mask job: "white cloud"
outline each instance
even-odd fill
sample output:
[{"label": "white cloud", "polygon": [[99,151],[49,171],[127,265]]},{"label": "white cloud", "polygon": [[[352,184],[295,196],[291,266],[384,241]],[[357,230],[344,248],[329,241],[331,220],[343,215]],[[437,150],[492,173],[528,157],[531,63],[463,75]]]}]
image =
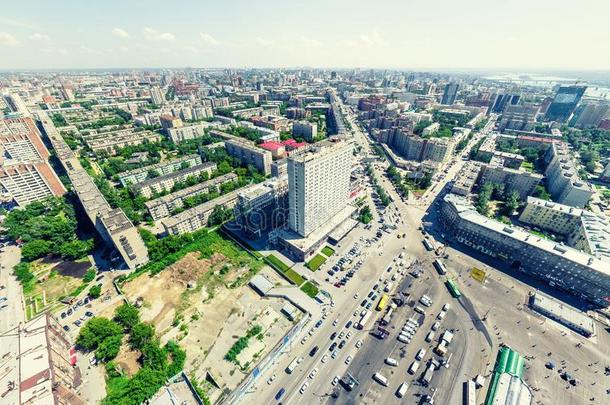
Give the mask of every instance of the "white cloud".
[{"label": "white cloud", "polygon": [[20,43],[19,42],[14,36],[8,33],[4,32],[0,32],[0,45],[2,45],[12,47],[16,46]]},{"label": "white cloud", "polygon": [[219,41],[209,34],[207,33],[200,32],[200,36],[204,43],[205,43],[211,46],[217,46],[219,45]]},{"label": "white cloud", "polygon": [[310,47],[320,47],[322,44],[323,43],[318,40],[301,35],[300,38],[301,43],[305,46]]},{"label": "white cloud", "polygon": [[376,29],[374,29],[368,33],[365,33],[360,35],[360,39],[364,45],[371,46],[387,46],[387,42],[385,40],[379,33]]},{"label": "white cloud", "polygon": [[35,33],[29,36],[29,38],[30,40],[35,41],[45,41],[45,42],[50,40],[50,37],[46,34],[39,33]]},{"label": "white cloud", "polygon": [[124,30],[120,28],[116,27],[112,29],[112,35],[122,38],[128,38],[129,36],[129,34]]},{"label": "white cloud", "polygon": [[255,40],[259,46],[268,47],[272,45],[273,45],[274,42],[270,40],[259,37],[256,37]]},{"label": "white cloud", "polygon": [[160,32],[154,29],[148,27],[144,29],[144,35],[147,40],[154,41],[172,41],[175,39],[175,35],[173,33],[167,32]]},{"label": "white cloud", "polygon": [[66,48],[56,47],[50,47],[48,48],[42,49],[42,52],[47,53],[54,54],[58,54],[64,56],[68,54],[68,52]]}]

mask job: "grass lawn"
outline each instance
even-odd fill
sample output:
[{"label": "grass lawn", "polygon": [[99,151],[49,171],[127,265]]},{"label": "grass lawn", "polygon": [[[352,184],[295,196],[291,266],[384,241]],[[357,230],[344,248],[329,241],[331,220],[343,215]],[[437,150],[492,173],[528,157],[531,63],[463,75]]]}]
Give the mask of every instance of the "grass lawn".
[{"label": "grass lawn", "polygon": [[530,172],[534,172],[534,168],[533,164],[527,161],[523,161],[520,167],[520,168],[526,171]]},{"label": "grass lawn", "polygon": [[323,256],[319,254],[316,254],[306,265],[310,270],[315,271],[326,261],[326,257]]},{"label": "grass lawn", "polygon": [[322,249],[321,253],[328,257],[330,257],[333,253],[334,255],[335,250],[328,246],[326,246]]},{"label": "grass lawn", "polygon": [[303,284],[306,280],[299,274],[295,271],[291,269],[288,269],[287,271],[283,273],[286,277],[296,285],[299,286]]},{"label": "grass lawn", "polygon": [[302,276],[292,269],[281,260],[273,255],[271,254],[265,257],[265,262],[273,268],[280,273],[292,283],[298,286],[302,285],[306,280]]},{"label": "grass lawn", "polygon": [[306,294],[312,298],[313,298],[317,295],[319,291],[317,287],[312,283],[309,281],[307,282],[301,286],[301,290],[306,293]]}]

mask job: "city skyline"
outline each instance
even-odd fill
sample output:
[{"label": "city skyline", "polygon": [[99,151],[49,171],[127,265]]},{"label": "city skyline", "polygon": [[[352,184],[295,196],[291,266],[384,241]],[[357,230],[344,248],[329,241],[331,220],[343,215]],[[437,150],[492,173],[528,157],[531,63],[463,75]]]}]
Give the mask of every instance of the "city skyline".
[{"label": "city skyline", "polygon": [[241,1],[228,4],[185,2],[168,10],[167,5],[156,1],[149,2],[145,9],[141,4],[110,1],[99,7],[68,2],[60,5],[37,1],[5,5],[0,20],[0,50],[11,56],[0,61],[0,70],[49,69],[202,67],[283,67],[306,66],[343,68],[441,69],[536,70],[610,70],[610,54],[599,47],[610,35],[610,28],[603,20],[610,10],[608,2],[590,1],[575,8],[564,1],[543,1],[531,4],[522,0],[502,5],[475,0],[466,5],[453,2],[429,5],[392,1],[373,12],[362,2],[315,2],[289,7],[277,1],[253,4]]}]

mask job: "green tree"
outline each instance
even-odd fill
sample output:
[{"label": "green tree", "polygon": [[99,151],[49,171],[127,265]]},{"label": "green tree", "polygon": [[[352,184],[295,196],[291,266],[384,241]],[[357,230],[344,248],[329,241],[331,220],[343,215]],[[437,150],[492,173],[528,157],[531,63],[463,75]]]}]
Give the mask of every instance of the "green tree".
[{"label": "green tree", "polygon": [[22,256],[23,260],[28,262],[45,256],[52,252],[52,246],[51,242],[45,240],[39,239],[35,239],[31,241],[24,244],[21,251]]},{"label": "green tree", "polygon": [[88,269],[84,277],[83,276],[83,281],[86,283],[93,281],[96,275],[96,270],[93,268],[89,268],[91,269]]},{"label": "green tree", "polygon": [[155,329],[150,323],[142,322],[135,325],[131,330],[129,338],[129,342],[132,349],[140,349],[154,338]]},{"label": "green tree", "polygon": [[96,358],[101,361],[105,362],[109,361],[113,359],[118,355],[121,345],[122,339],[122,335],[114,335],[106,338],[100,343],[95,353]]},{"label": "green tree", "polygon": [[76,260],[81,258],[85,256],[93,249],[94,245],[93,239],[84,240],[80,240],[76,239],[76,240],[69,241],[61,244],[59,248],[59,252],[64,259],[69,260]]},{"label": "green tree", "polygon": [[93,350],[97,348],[103,340],[111,336],[122,336],[122,328],[115,322],[103,317],[93,317],[81,328],[75,344],[87,350]]},{"label": "green tree", "polygon": [[153,340],[146,343],[141,349],[142,354],[141,361],[142,366],[145,367],[158,370],[165,370],[167,363],[167,355],[166,351],[161,348],[158,341]]},{"label": "green tree", "polygon": [[519,208],[520,204],[520,200],[519,195],[516,191],[512,191],[509,195],[505,203],[506,210],[508,215],[511,215]]},{"label": "green tree", "polygon": [[99,298],[101,294],[101,286],[99,285],[95,285],[90,288],[88,295],[92,298]]},{"label": "green tree", "polygon": [[216,205],[213,210],[208,219],[208,226],[212,226],[221,224],[230,219],[232,215],[232,211],[228,208],[226,208],[220,205]]},{"label": "green tree", "polygon": [[121,324],[125,329],[130,330],[132,327],[140,322],[139,312],[136,307],[128,303],[124,303],[115,310],[114,320]]}]

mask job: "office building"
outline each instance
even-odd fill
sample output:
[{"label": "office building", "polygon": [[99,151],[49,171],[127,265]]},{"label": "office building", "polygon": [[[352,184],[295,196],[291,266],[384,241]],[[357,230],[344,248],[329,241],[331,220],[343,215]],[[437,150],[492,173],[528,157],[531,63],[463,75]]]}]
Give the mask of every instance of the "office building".
[{"label": "office building", "polygon": [[152,103],[158,106],[160,106],[166,103],[166,100],[164,94],[162,90],[159,86],[152,86],[150,90],[151,99]]},{"label": "office building", "polygon": [[344,141],[333,142],[329,141],[322,141],[302,152],[291,155],[288,159],[290,229],[302,236],[308,235],[342,210],[349,203],[350,178],[353,146],[350,142]]},{"label": "office building", "polygon": [[520,200],[524,200],[535,191],[536,187],[543,179],[543,175],[522,170],[505,167],[499,164],[481,164],[481,169],[479,175],[478,183],[482,185],[488,182],[490,183],[504,185],[505,193],[518,192]]},{"label": "office building", "polygon": [[124,187],[140,183],[148,179],[151,175],[155,177],[164,176],[179,170],[198,165],[202,163],[201,157],[197,154],[193,154],[163,162],[135,169],[125,172],[119,174],[119,180]]},{"label": "office building", "polygon": [[293,123],[292,134],[295,137],[300,137],[304,139],[309,142],[313,142],[314,139],[317,135],[317,124],[306,121],[296,121]]},{"label": "office building", "polygon": [[578,86],[560,86],[546,112],[545,117],[549,121],[567,122],[576,108],[586,90],[587,86]]},{"label": "office building", "polygon": [[441,102],[441,104],[446,105],[450,105],[454,104],[457,97],[458,90],[459,88],[459,84],[457,83],[448,83],[445,87]]},{"label": "office building", "polygon": [[545,154],[545,162],[547,166],[545,174],[546,176],[546,185],[553,198],[553,200],[562,204],[583,208],[587,203],[593,194],[593,190],[592,185],[580,178],[578,171],[571,156],[567,145],[563,142],[553,142]]},{"label": "office building", "polygon": [[534,127],[536,122],[536,118],[539,112],[539,106],[531,104],[509,104],[506,105],[499,124],[499,130],[502,131],[508,129],[524,131],[531,131]]},{"label": "office building", "polygon": [[518,105],[521,97],[517,94],[501,93],[495,96],[491,104],[490,112],[492,113],[501,114],[505,111],[506,107],[510,105]]},{"label": "office building", "polygon": [[156,177],[150,178],[150,177],[143,181],[130,186],[134,193],[139,193],[146,198],[151,198],[155,193],[159,193],[171,191],[175,184],[184,182],[191,177],[196,178],[205,173],[210,177],[216,169],[216,164],[212,162],[205,162],[205,163],[170,172],[170,173]]},{"label": "office building", "polygon": [[463,197],[453,194],[446,194],[441,210],[441,218],[445,231],[453,236],[456,241],[480,252],[505,262],[509,265],[565,291],[588,300],[598,305],[606,306],[610,305],[610,268],[607,263],[590,254],[527,232],[520,228],[511,226],[479,214],[471,203]]},{"label": "office building", "polygon": [[572,120],[571,125],[578,128],[596,128],[603,119],[610,117],[610,103],[605,101],[601,102],[588,101],[582,103],[578,107],[575,112]]},{"label": "office building", "polygon": [[225,141],[225,147],[229,155],[236,157],[245,165],[252,165],[265,175],[269,175],[271,172],[272,155],[270,151],[261,149],[252,142],[245,139],[234,137],[232,137]]},{"label": "office building", "polygon": [[82,382],[81,371],[77,364],[77,353],[67,333],[63,331],[62,326],[48,311],[35,318],[12,329],[0,332],[0,352],[2,360],[2,371],[0,375],[0,384],[2,388],[1,403],[6,404],[19,404],[42,405],[52,404],[71,405],[85,405],[86,403],[79,393]]}]

